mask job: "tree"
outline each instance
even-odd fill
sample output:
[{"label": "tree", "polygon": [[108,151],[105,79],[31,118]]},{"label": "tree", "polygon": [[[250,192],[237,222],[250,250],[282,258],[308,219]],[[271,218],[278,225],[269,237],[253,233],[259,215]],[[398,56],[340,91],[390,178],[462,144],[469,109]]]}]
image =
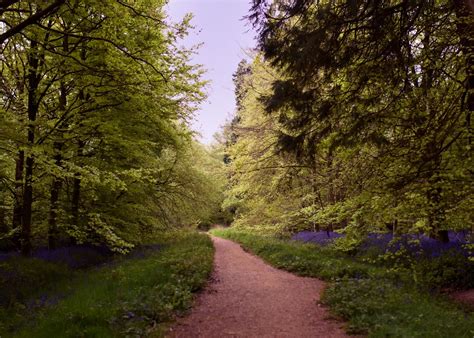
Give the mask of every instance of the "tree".
[{"label": "tree", "polygon": [[469,35],[471,14],[466,3],[447,1],[371,1],[367,2],[341,1],[296,1],[255,1],[251,18],[260,29],[260,46],[266,59],[282,75],[273,81],[271,93],[261,96],[267,113],[279,121],[277,153],[297,156],[298,163],[313,168],[313,175],[324,177],[328,191],[320,183],[314,194],[322,194],[325,207],[311,216],[318,222],[365,229],[372,227],[384,228],[387,223],[398,222],[398,231],[425,231],[446,241],[446,230],[450,228],[464,228],[471,223],[472,208],[466,207],[472,200],[472,159],[469,99],[471,71],[469,45],[473,38]]},{"label": "tree", "polygon": [[[1,232],[11,238],[21,226],[21,244],[23,253],[28,254],[32,247],[49,242],[50,248],[70,241],[77,242],[105,243],[117,251],[126,250],[152,232],[174,226],[194,199],[185,196],[181,187],[205,190],[210,181],[187,176],[182,167],[189,157],[188,149],[192,147],[192,134],[187,127],[197,105],[203,98],[200,67],[189,64],[191,51],[177,47],[179,39],[189,27],[189,17],[172,26],[164,23],[164,9],[161,1],[137,1],[132,4],[113,0],[107,2],[90,0],[86,1],[69,1],[6,39],[2,56],[1,101],[3,108],[0,130],[0,168],[2,175],[1,198],[2,210],[11,210],[11,226]],[[28,19],[32,12],[39,12],[42,7],[33,3],[19,2],[2,14],[10,24],[4,31]],[[192,179],[198,180],[199,184],[185,185]],[[195,218],[204,217],[194,209]],[[212,197],[201,193],[203,199]]]},{"label": "tree", "polygon": [[8,19],[3,19],[2,22],[7,28],[0,36],[0,45],[15,35],[21,32],[29,26],[36,24],[44,18],[50,16],[66,3],[66,0],[57,0],[44,4],[44,6],[35,8],[34,2],[29,3],[28,9],[24,9],[20,0],[5,0],[0,2],[0,15],[3,15],[7,13],[12,13],[21,16],[26,12],[29,15],[20,22],[11,23]]}]

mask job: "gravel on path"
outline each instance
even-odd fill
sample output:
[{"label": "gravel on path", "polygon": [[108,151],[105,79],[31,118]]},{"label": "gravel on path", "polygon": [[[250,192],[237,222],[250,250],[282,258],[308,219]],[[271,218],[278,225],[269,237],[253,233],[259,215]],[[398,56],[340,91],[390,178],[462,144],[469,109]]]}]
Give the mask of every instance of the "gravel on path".
[{"label": "gravel on path", "polygon": [[177,323],[169,332],[169,337],[291,337],[347,337],[342,328],[343,324],[330,317],[326,309],[318,304],[321,293],[325,287],[325,283],[317,279],[297,276],[287,272],[273,268],[258,258],[246,252],[237,244],[228,240],[212,237],[216,251],[213,276],[208,286],[198,297],[194,308],[189,316],[180,319]]}]

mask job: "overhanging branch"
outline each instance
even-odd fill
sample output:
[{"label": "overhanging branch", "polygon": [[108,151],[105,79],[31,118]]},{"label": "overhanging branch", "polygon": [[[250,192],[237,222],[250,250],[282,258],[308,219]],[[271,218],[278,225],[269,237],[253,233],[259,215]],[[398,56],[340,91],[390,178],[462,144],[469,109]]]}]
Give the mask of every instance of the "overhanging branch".
[{"label": "overhanging branch", "polygon": [[[12,27],[2,34],[0,36],[0,44],[2,44],[7,40],[27,27],[37,22],[41,19],[55,12],[61,6],[67,1],[65,0],[56,0],[50,5],[43,9],[39,9],[36,13],[32,15],[20,23]],[[7,0],[0,3],[0,14],[3,14],[4,10],[10,6],[18,2],[13,0]]]}]

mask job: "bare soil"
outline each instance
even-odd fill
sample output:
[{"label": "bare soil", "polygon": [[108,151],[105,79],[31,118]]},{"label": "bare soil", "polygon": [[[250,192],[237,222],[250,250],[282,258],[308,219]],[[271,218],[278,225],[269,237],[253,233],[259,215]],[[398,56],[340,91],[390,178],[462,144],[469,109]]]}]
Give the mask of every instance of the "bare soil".
[{"label": "bare soil", "polygon": [[189,316],[180,319],[174,327],[169,331],[169,337],[304,337],[347,337],[342,328],[342,323],[330,317],[326,309],[319,304],[320,295],[326,284],[318,279],[300,277],[284,271],[273,268],[258,258],[244,251],[239,245],[227,240],[216,238],[212,238],[216,249],[213,277],[207,288],[199,295],[194,308]]}]

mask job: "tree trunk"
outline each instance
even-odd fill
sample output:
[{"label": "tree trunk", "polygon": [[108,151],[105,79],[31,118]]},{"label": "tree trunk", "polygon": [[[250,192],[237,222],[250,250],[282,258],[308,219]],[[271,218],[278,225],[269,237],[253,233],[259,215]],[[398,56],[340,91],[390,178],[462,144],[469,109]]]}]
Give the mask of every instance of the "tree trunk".
[{"label": "tree trunk", "polygon": [[[442,180],[440,176],[440,170],[442,161],[442,157],[439,144],[440,142],[437,138],[435,132],[431,136],[431,140],[426,149],[426,160],[430,166],[430,173],[427,179],[428,183],[428,189],[426,195],[428,202],[428,224],[431,237],[435,238],[444,242],[448,242],[447,231],[442,229],[445,223],[445,207],[442,198]],[[423,90],[423,94],[425,101],[426,115],[430,119],[435,119],[437,114],[436,107],[432,107],[430,100],[430,91],[433,86],[433,78],[434,70],[430,58],[431,32],[430,27],[426,27],[424,31],[423,48],[425,52],[424,61],[422,64],[422,73],[423,77],[421,85]],[[425,123],[421,122],[420,127],[425,129]],[[429,6],[433,6],[432,1]]]},{"label": "tree trunk", "polygon": [[[445,226],[446,215],[445,213],[446,207],[443,201],[442,194],[442,179],[440,175],[441,157],[434,155],[432,175],[429,179],[428,184],[427,198],[429,203],[428,210],[428,224],[432,237],[446,243],[449,242],[449,239],[447,230],[441,229]],[[434,144],[429,148],[432,154],[436,154],[436,148]]]},{"label": "tree trunk", "polygon": [[6,211],[3,205],[0,208],[0,233],[3,234],[8,232],[9,230],[9,228],[6,221]]},{"label": "tree trunk", "polygon": [[430,187],[428,192],[429,208],[429,213],[428,220],[429,228],[431,232],[431,237],[435,238],[445,243],[449,242],[448,231],[441,229],[445,222],[445,214],[444,209],[441,204],[442,204],[441,197],[442,188],[436,183],[434,183],[434,186]]},{"label": "tree trunk", "polygon": [[[56,247],[58,238],[57,218],[58,212],[60,191],[62,186],[62,179],[56,175],[53,179],[50,198],[50,208],[48,234],[48,240],[49,248],[52,249]],[[59,140],[54,143],[53,147],[55,164],[59,170],[62,166],[62,151],[63,145],[62,134],[62,130],[68,126],[65,122],[60,125]],[[60,84],[59,106],[59,110],[62,114],[66,114],[67,102],[67,89],[63,80]],[[63,50],[67,55],[69,48],[67,35],[65,35],[63,41]]]},{"label": "tree trunk", "polygon": [[[76,173],[74,177],[73,185],[72,202],[72,214],[73,222],[72,222],[75,227],[79,227],[79,212],[80,206],[81,184],[81,177],[80,173]],[[83,153],[83,148],[85,144],[83,141],[79,141],[78,148],[78,156],[79,160],[82,157]]]},{"label": "tree trunk", "polygon": [[26,160],[25,181],[24,193],[23,200],[23,215],[22,220],[21,243],[21,251],[23,255],[28,256],[31,252],[32,247],[31,240],[31,233],[32,213],[33,191],[32,181],[33,175],[34,158],[33,155],[29,155]]},{"label": "tree trunk", "polygon": [[[72,220],[72,224],[75,228],[79,228],[79,224],[80,222],[79,218],[81,191],[81,174],[77,171],[74,176],[72,197],[71,206]],[[81,140],[78,141],[77,157],[77,161],[80,166],[81,162],[81,158],[83,155],[83,149],[85,145],[85,142]],[[80,56],[82,61],[86,61],[86,56],[87,50],[83,44],[81,51],[81,55]],[[84,102],[85,98],[84,91],[81,89],[79,93],[79,99]],[[70,238],[74,244],[76,242],[76,238]],[[82,126],[81,122],[79,125]]]},{"label": "tree trunk", "polygon": [[457,30],[460,40],[461,48],[466,59],[466,76],[465,87],[467,95],[465,103],[464,103],[467,110],[466,119],[466,125],[468,136],[468,143],[472,145],[473,135],[471,121],[472,112],[474,111],[474,0],[453,0],[458,21],[457,24]]},{"label": "tree trunk", "polygon": [[40,79],[37,73],[38,71],[39,62],[37,52],[38,43],[32,39],[30,47],[30,54],[28,58],[29,71],[28,72],[28,133],[27,137],[29,152],[26,158],[25,173],[25,179],[23,199],[23,212],[21,238],[21,251],[23,255],[29,255],[32,249],[31,238],[32,211],[33,195],[33,185],[34,155],[32,152],[35,140],[35,123],[38,111],[38,104],[36,95]]},{"label": "tree trunk", "polygon": [[74,179],[73,184],[72,203],[72,207],[73,225],[77,227],[79,222],[79,209],[80,197],[81,181],[80,174],[76,173]]},{"label": "tree trunk", "polygon": [[[24,181],[23,183],[24,175],[24,151],[19,151],[17,160],[16,158],[15,177],[14,203],[13,211],[12,224],[12,229],[17,229],[18,232],[21,228],[23,209],[22,201],[23,199],[23,193]],[[20,235],[17,231],[12,239],[16,246],[20,249]]]},{"label": "tree trunk", "polygon": [[[57,222],[57,216],[58,212],[59,200],[60,191],[62,186],[62,179],[56,176],[53,179],[51,190],[50,201],[50,209],[48,225],[48,245],[51,250],[57,247],[57,239],[58,235]],[[56,141],[54,144],[55,159],[55,163],[58,168],[61,167],[62,159],[61,151],[62,149],[62,143]]]}]

